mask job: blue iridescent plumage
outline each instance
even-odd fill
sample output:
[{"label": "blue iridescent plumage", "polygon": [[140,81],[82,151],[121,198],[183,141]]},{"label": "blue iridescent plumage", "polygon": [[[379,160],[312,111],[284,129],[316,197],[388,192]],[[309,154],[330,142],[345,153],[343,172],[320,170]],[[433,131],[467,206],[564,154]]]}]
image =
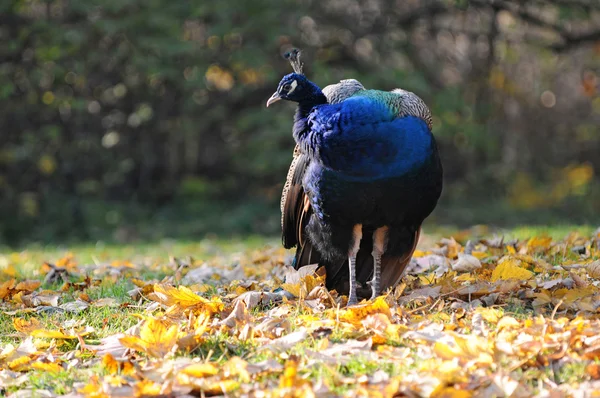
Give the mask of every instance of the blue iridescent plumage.
[{"label": "blue iridescent plumage", "polygon": [[407,92],[384,92],[357,88],[351,96],[336,104],[328,104],[323,92],[302,74],[294,73],[284,77],[269,104],[282,98],[299,103],[294,122],[293,136],[297,143],[297,154],[292,165],[282,200],[284,246],[289,247],[297,245],[296,267],[318,262],[327,268],[327,286],[343,292],[350,291],[349,304],[356,302],[357,297],[366,295],[355,282],[364,286],[371,280],[373,297],[397,282],[417,243],[421,224],[436,206],[442,187],[442,170],[435,141],[430,129],[430,119],[420,111],[422,100],[415,109],[405,102]]}]

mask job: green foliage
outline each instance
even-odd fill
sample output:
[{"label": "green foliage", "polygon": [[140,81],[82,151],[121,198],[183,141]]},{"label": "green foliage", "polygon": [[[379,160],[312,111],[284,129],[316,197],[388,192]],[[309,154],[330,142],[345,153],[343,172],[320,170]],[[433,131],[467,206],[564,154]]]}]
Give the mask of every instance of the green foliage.
[{"label": "green foliage", "polygon": [[[282,105],[267,111],[263,105],[289,67],[279,54],[296,45],[304,50],[307,75],[321,86],[349,77],[358,78],[369,88],[390,89],[400,86],[421,95],[431,107],[446,170],[448,195],[451,203],[491,189],[500,197],[511,194],[511,179],[521,171],[545,183],[568,164],[589,162],[592,172],[599,167],[591,149],[600,145],[596,118],[600,108],[595,88],[585,85],[587,99],[577,109],[591,109],[587,115],[542,123],[548,114],[530,106],[542,93],[519,91],[518,72],[509,68],[526,61],[529,49],[498,39],[495,58],[489,61],[474,53],[460,61],[471,66],[459,80],[460,68],[448,61],[447,45],[437,39],[453,35],[432,23],[430,37],[418,25],[443,9],[447,16],[459,18],[466,12],[480,12],[464,1],[425,2],[414,10],[381,2],[381,13],[329,2],[267,1],[170,2],[165,0],[46,1],[13,0],[0,4],[0,128],[0,242],[97,237],[101,231],[157,219],[198,219],[187,231],[195,235],[213,231],[276,233],[278,226],[277,202],[293,146],[290,132],[292,105]],[[540,82],[549,88],[559,64],[551,51],[539,50],[530,64],[540,63]],[[532,114],[517,133],[503,109],[516,100],[522,114]],[[578,8],[560,7],[559,23],[589,18]],[[575,73],[582,63],[594,71],[598,58],[586,57],[564,67]],[[537,149],[536,156],[505,156],[516,148]],[[592,201],[579,197],[587,213],[599,210]],[[563,131],[575,132],[577,138],[570,141],[560,138]],[[596,76],[585,73],[590,83]],[[586,183],[596,185],[597,176]]]}]

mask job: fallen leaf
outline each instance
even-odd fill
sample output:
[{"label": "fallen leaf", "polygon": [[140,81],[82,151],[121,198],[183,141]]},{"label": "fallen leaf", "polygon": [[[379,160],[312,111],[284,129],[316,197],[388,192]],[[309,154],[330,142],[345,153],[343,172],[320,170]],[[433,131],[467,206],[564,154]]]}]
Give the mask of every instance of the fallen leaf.
[{"label": "fallen leaf", "polygon": [[519,260],[515,260],[509,257],[504,257],[506,258],[500,260],[499,263],[492,273],[491,280],[493,282],[500,280],[508,280],[513,279],[525,281],[530,279],[535,275],[530,271],[521,267]]},{"label": "fallen leaf", "polygon": [[452,270],[459,272],[470,272],[475,270],[481,268],[481,264],[480,260],[472,255],[462,253],[458,253],[458,259],[452,263]]},{"label": "fallen leaf", "polygon": [[19,318],[13,318],[13,326],[17,331],[22,332],[26,334],[30,334],[34,330],[41,329],[41,323],[38,319],[34,318],[27,319]]},{"label": "fallen leaf", "polygon": [[170,353],[172,353],[177,344],[178,332],[178,326],[173,324],[168,325],[164,322],[148,316],[141,327],[139,336],[126,336],[119,339],[123,346],[142,352],[155,357],[161,358]]},{"label": "fallen leaf", "polygon": [[317,287],[324,284],[325,280],[324,268],[317,269],[317,265],[303,266],[299,270],[289,269],[285,278],[286,282],[281,285],[282,288],[294,296],[302,299],[306,298],[311,291]]},{"label": "fallen leaf", "polygon": [[385,296],[379,296],[373,301],[369,301],[365,303],[354,305],[345,309],[340,311],[339,318],[342,321],[354,324],[359,326],[361,321],[370,315],[380,313],[390,317],[391,315],[390,309]]},{"label": "fallen leaf", "polygon": [[17,284],[14,288],[14,289],[18,291],[31,292],[37,289],[41,284],[41,282],[36,280],[27,280]]},{"label": "fallen leaf", "polygon": [[194,377],[201,378],[218,374],[219,370],[215,365],[208,363],[200,363],[196,364],[193,364],[186,367],[181,370],[181,372],[187,375]]},{"label": "fallen leaf", "polygon": [[600,260],[596,260],[586,265],[586,268],[589,276],[596,279],[600,279]]},{"label": "fallen leaf", "polygon": [[308,332],[304,329],[303,329],[273,340],[268,343],[262,346],[262,349],[266,349],[275,352],[280,352],[288,350],[305,340],[309,336]]},{"label": "fallen leaf", "polygon": [[188,309],[197,312],[206,312],[209,314],[217,313],[223,309],[223,304],[220,300],[216,299],[214,301],[208,300],[194,293],[188,288],[184,286],[175,287],[163,284],[154,284],[154,292],[147,296],[151,299],[157,301],[169,307],[174,306],[179,309],[183,310]]}]

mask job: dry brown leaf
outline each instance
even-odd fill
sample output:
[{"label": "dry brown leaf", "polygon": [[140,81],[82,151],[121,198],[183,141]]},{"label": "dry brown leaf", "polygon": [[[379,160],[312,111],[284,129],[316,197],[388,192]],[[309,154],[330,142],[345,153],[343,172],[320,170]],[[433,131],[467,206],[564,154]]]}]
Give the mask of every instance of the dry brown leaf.
[{"label": "dry brown leaf", "polygon": [[595,380],[599,380],[600,378],[600,364],[594,362],[594,363],[589,364],[586,368],[586,372],[591,378]]},{"label": "dry brown leaf", "polygon": [[481,264],[480,260],[476,257],[472,255],[461,253],[459,253],[456,261],[452,263],[452,270],[459,272],[471,272],[477,269],[481,268]]},{"label": "dry brown leaf", "polygon": [[596,260],[586,265],[586,268],[589,276],[596,279],[600,279],[600,260]]},{"label": "dry brown leaf", "polygon": [[31,292],[37,289],[41,284],[41,282],[37,280],[27,280],[19,283],[13,288],[18,291]]},{"label": "dry brown leaf", "polygon": [[237,325],[241,325],[245,324],[249,322],[251,318],[248,313],[244,301],[238,300],[234,306],[234,307],[230,314],[226,318],[219,322],[219,325],[229,327],[227,328],[232,328]]},{"label": "dry brown leaf", "polygon": [[5,299],[11,296],[16,292],[15,288],[16,284],[17,284],[16,279],[13,278],[0,284],[0,299]]},{"label": "dry brown leaf", "polygon": [[305,328],[273,340],[266,344],[260,348],[265,349],[275,352],[280,352],[288,350],[307,339],[309,335]]}]

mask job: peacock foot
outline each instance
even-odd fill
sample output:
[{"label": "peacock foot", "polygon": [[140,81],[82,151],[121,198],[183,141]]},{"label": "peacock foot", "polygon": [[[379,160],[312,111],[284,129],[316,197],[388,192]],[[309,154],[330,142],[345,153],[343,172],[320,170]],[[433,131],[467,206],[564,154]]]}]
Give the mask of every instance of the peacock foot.
[{"label": "peacock foot", "polygon": [[348,299],[347,306],[350,306],[358,304],[358,300],[356,295],[354,296],[350,296]]}]

